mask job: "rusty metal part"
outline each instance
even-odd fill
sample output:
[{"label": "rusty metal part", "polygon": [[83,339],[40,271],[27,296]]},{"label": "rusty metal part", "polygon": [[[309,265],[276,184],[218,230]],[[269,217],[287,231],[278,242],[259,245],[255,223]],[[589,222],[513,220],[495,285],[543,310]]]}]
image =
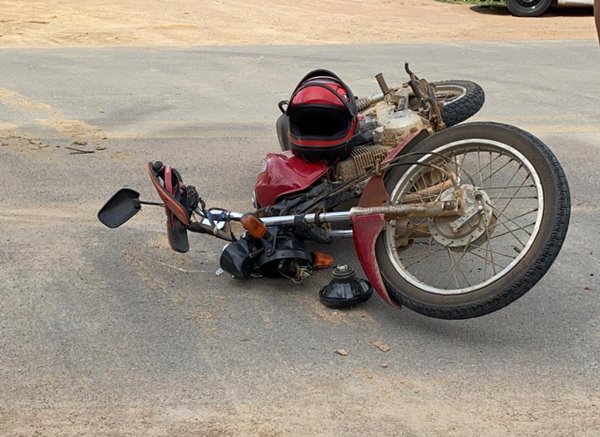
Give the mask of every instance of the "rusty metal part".
[{"label": "rusty metal part", "polygon": [[[457,216],[463,213],[462,202],[458,199],[452,200],[430,202],[417,205],[412,204],[402,205],[388,205],[368,207],[353,207],[348,211],[332,212],[312,213],[301,215],[274,216],[261,218],[262,223],[267,226],[272,226],[295,225],[297,220],[301,217],[305,223],[314,224],[320,224],[346,222],[356,217],[368,215],[381,215],[387,220],[393,220],[398,218],[419,217],[434,217]],[[229,213],[229,219],[239,221],[244,216],[237,213]]]},{"label": "rusty metal part", "polygon": [[441,244],[448,247],[463,247],[480,238],[485,234],[494,218],[490,199],[486,192],[471,185],[465,184],[460,187],[460,194],[453,187],[441,195],[441,201],[455,199],[460,196],[463,207],[463,211],[461,215],[453,218],[445,217],[431,217],[428,219],[429,229],[432,236]]},{"label": "rusty metal part", "polygon": [[441,106],[437,101],[435,93],[435,87],[428,82],[427,80],[418,78],[410,69],[408,63],[405,63],[405,69],[410,78],[408,83],[412,90],[420,106],[419,112],[423,117],[428,119],[434,131],[439,131],[446,128],[446,126],[441,115]]},{"label": "rusty metal part", "polygon": [[358,146],[353,149],[349,158],[342,161],[337,165],[336,172],[339,180],[345,182],[363,175],[380,164],[387,155],[387,148],[380,146]]},{"label": "rusty metal part", "polygon": [[431,186],[430,186],[414,192],[410,192],[404,195],[401,200],[401,203],[408,203],[421,202],[425,199],[429,199],[434,196],[439,196],[443,192],[447,190],[453,186],[452,180],[447,180]]},{"label": "rusty metal part", "polygon": [[370,207],[354,207],[350,209],[350,217],[375,214],[383,214],[386,220],[392,220],[403,217],[413,217],[418,218],[435,217],[458,216],[462,213],[461,202],[454,200],[440,201],[428,202],[417,205],[409,204],[390,205]]},{"label": "rusty metal part", "polygon": [[420,82],[421,88],[425,91],[427,104],[429,112],[429,121],[434,131],[438,131],[442,130],[446,128],[445,122],[443,120],[441,113],[442,105],[438,103],[435,93],[435,87],[427,82],[425,79],[421,79]]},{"label": "rusty metal part", "polygon": [[426,237],[430,235],[429,225],[425,220],[420,223],[413,223],[408,220],[396,220],[393,226],[396,232],[396,238],[405,238],[409,237],[413,238]]},{"label": "rusty metal part", "polygon": [[395,231],[395,238],[397,247],[405,247],[410,245],[415,238],[426,238],[430,236],[429,226],[426,220],[419,223],[413,223],[408,220],[395,220],[392,225]]}]

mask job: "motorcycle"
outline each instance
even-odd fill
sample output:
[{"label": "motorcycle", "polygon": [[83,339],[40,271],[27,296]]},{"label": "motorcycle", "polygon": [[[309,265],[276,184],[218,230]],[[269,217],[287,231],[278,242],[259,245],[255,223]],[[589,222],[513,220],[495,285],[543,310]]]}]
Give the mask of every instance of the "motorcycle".
[{"label": "motorcycle", "polygon": [[[285,277],[299,283],[322,268],[332,267],[333,261],[326,253],[307,250],[306,241],[328,244],[342,238],[352,238],[356,254],[368,281],[357,281],[345,266],[333,271],[334,297],[321,295],[323,303],[333,307],[350,306],[369,298],[371,286],[388,304],[407,307],[426,316],[447,319],[463,319],[481,316],[499,310],[522,296],[544,276],[559,253],[567,231],[570,214],[570,196],[566,177],[556,157],[542,141],[517,127],[491,122],[461,123],[483,105],[483,91],[472,82],[458,81],[434,84],[416,77],[406,66],[411,80],[398,88],[389,88],[381,75],[377,77],[382,93],[358,100],[328,72],[321,70],[306,76],[296,90],[289,101],[279,103],[283,114],[276,123],[282,153],[268,153],[256,178],[253,200],[255,210],[246,213],[207,207],[194,186],[185,184],[178,171],[159,161],[148,162],[146,169],[162,202],[141,201],[139,193],[126,187],[120,190],[99,210],[98,219],[109,228],[118,227],[135,215],[144,204],[164,207],[167,217],[167,236],[171,249],[183,253],[189,251],[188,232],[209,234],[228,242],[220,256],[220,268],[236,278]],[[336,147],[312,148],[310,142],[297,141],[294,116],[330,135],[329,124],[323,125],[309,113],[290,110],[304,90],[322,93],[324,89],[353,113],[351,141],[336,142]],[[328,115],[327,107],[318,116]],[[323,86],[323,74],[329,78]]]}]

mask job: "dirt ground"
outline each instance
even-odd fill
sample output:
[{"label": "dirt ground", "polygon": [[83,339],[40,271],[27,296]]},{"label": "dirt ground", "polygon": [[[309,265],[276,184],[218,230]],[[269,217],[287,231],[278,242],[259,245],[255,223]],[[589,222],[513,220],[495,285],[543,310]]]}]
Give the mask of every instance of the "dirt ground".
[{"label": "dirt ground", "polygon": [[187,0],[34,0],[0,0],[0,47],[116,46],[135,46],[139,45],[172,46],[235,44],[298,44],[461,41],[468,40],[538,40],[591,39],[595,37],[591,9],[559,9],[539,19],[511,17],[505,8],[482,8],[469,5],[441,3],[433,0],[312,0],[285,2],[274,0],[219,0],[209,1]]}]

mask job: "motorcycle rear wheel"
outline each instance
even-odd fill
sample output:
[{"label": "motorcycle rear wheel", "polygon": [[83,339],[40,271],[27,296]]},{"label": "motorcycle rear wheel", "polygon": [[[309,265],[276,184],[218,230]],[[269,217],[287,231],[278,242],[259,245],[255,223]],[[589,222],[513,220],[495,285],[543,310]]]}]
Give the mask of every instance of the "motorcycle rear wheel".
[{"label": "motorcycle rear wheel", "polygon": [[448,80],[433,83],[436,88],[436,99],[439,103],[443,103],[442,114],[442,118],[447,127],[453,126],[466,120],[476,114],[482,107],[485,101],[485,94],[481,86],[474,82],[462,80]]},{"label": "motorcycle rear wheel", "polygon": [[566,177],[556,158],[544,143],[532,135],[515,127],[494,123],[468,123],[438,132],[420,143],[412,152],[424,153],[402,158],[408,164],[391,168],[386,177],[386,186],[392,203],[448,200],[453,193],[452,179],[468,193],[472,201],[466,203],[472,217],[456,229],[458,217],[398,220],[387,223],[376,244],[376,254],[381,273],[391,298],[417,312],[432,317],[446,319],[463,319],[481,316],[503,308],[530,290],[546,273],[558,254],[566,235],[570,216],[570,196]]}]

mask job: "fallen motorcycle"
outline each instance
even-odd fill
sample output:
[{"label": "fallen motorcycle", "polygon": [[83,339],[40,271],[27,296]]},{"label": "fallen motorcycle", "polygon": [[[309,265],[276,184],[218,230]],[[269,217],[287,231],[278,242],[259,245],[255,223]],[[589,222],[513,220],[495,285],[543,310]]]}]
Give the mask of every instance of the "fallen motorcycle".
[{"label": "fallen motorcycle", "polygon": [[[390,91],[382,77],[379,81],[382,93],[374,98],[357,99],[337,76],[321,69],[303,78],[288,101],[280,105],[283,112],[277,127],[283,153],[268,153],[257,176],[254,194],[254,211],[243,213],[207,207],[193,185],[185,185],[178,171],[158,161],[147,163],[147,171],[162,202],[141,201],[137,192],[128,188],[118,191],[97,214],[102,223],[112,228],[125,223],[146,204],[164,206],[167,217],[167,235],[171,248],[179,252],[189,251],[188,232],[207,233],[229,242],[220,256],[220,267],[236,278],[247,279],[254,276],[285,277],[301,282],[320,268],[333,265],[326,253],[308,251],[306,241],[327,244],[341,238],[352,238],[357,256],[370,284],[387,303],[405,306],[427,316],[448,319],[463,319],[485,315],[510,304],[532,288],[549,269],[560,250],[567,231],[570,214],[570,195],[563,169],[547,146],[534,136],[513,126],[487,122],[467,123],[447,128],[442,116],[444,104],[435,85],[415,77],[407,68],[411,78],[407,85]],[[333,277],[343,278],[347,273],[338,267]]]}]

